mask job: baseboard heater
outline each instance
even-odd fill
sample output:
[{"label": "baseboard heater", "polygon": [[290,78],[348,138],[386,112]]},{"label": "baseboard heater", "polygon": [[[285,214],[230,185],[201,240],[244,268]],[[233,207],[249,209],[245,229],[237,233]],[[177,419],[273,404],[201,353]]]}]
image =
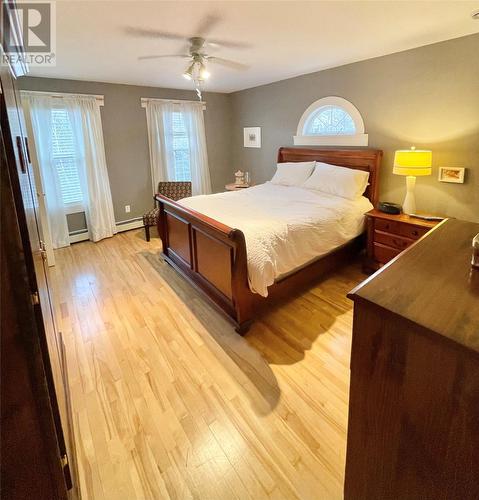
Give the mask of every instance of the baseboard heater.
[{"label": "baseboard heater", "polygon": [[[116,222],[116,226],[117,232],[121,232],[139,228],[143,226],[143,222],[142,217],[137,217],[130,219]],[[89,238],[88,233],[87,228],[69,232],[70,243],[75,243],[88,240]]]}]

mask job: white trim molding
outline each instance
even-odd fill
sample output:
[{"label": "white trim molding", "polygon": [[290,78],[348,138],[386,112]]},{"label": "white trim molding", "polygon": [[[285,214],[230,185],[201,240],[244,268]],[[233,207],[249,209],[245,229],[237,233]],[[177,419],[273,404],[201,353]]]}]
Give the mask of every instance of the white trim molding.
[{"label": "white trim molding", "polygon": [[[368,134],[364,133],[365,129],[362,117],[358,109],[349,101],[341,97],[335,96],[329,96],[320,99],[311,104],[302,115],[297,128],[297,133],[294,137],[294,145],[319,145],[342,146],[368,146]],[[352,135],[343,135],[341,134],[328,136],[324,135],[306,135],[305,132],[311,118],[315,115],[316,111],[325,106],[335,106],[341,108],[350,115],[355,125],[356,134]]]},{"label": "white trim molding", "polygon": [[69,93],[53,92],[37,91],[25,90],[21,90],[20,93],[22,95],[42,95],[47,96],[53,98],[59,98],[57,99],[72,97],[94,97],[97,101],[99,106],[104,106],[104,95],[84,94],[77,94]]},{"label": "white trim molding", "polygon": [[135,218],[116,222],[116,224],[117,232],[121,232],[139,228],[143,227],[143,218],[141,217],[137,217]]},{"label": "white trim molding", "polygon": [[142,97],[141,100],[141,106],[142,108],[146,108],[148,102],[152,101],[161,102],[169,102],[175,104],[189,103],[196,104],[201,104],[204,111],[206,108],[206,101],[201,101],[181,100],[168,99],[152,98]]}]

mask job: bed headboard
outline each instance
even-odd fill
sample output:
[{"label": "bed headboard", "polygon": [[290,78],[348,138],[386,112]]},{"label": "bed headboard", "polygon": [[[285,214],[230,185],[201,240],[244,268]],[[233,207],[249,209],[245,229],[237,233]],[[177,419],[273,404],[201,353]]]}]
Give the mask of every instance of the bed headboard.
[{"label": "bed headboard", "polygon": [[379,169],[383,151],[374,149],[325,149],[303,148],[281,147],[278,152],[278,163],[289,162],[317,161],[349,168],[363,170],[369,172],[369,184],[364,194],[372,203],[376,207],[378,199],[379,183]]}]

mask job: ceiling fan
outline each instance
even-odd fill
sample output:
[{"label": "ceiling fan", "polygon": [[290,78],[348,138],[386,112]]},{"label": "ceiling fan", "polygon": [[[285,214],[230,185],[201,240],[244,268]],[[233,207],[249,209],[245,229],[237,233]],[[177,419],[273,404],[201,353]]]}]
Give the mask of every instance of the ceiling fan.
[{"label": "ceiling fan", "polygon": [[177,54],[171,54],[149,55],[137,57],[140,60],[150,60],[164,58],[180,58],[187,59],[188,63],[183,75],[186,79],[194,81],[198,92],[201,85],[210,75],[208,68],[208,64],[215,64],[239,71],[248,69],[248,66],[242,63],[220,57],[209,55],[207,51],[209,47],[214,48],[222,47],[239,49],[250,47],[248,43],[224,40],[206,37],[211,30],[221,19],[213,15],[208,15],[200,24],[195,32],[195,36],[188,37],[180,34],[144,28],[130,27],[125,27],[125,32],[130,35],[138,37],[157,39],[175,40],[186,42],[187,46],[183,50]]}]

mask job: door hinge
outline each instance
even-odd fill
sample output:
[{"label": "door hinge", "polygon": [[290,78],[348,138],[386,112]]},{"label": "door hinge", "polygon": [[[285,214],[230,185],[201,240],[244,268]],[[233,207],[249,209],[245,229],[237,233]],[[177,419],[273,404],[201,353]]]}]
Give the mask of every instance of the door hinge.
[{"label": "door hinge", "polygon": [[43,260],[46,260],[47,258],[46,246],[44,242],[41,239],[40,242],[40,248],[39,248],[41,256],[42,256]]},{"label": "door hinge", "polygon": [[67,490],[68,490],[72,489],[73,485],[72,481],[71,472],[70,471],[68,458],[66,454],[65,454],[61,456],[61,466],[64,474]]},{"label": "door hinge", "polygon": [[38,305],[40,304],[39,295],[37,291],[35,293],[34,291],[31,295],[32,304],[34,305]]}]

